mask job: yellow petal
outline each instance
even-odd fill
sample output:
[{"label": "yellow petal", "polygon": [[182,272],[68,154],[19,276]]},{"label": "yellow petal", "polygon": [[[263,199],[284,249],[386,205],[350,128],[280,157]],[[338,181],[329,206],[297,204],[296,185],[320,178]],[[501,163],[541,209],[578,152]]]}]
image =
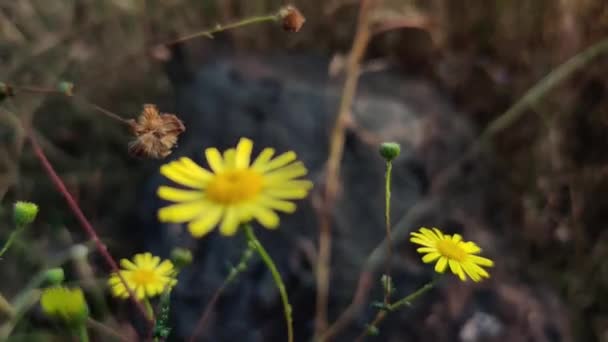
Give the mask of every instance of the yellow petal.
[{"label": "yellow petal", "polygon": [[420,247],[419,249],[418,247],[416,251],[419,253],[428,253],[437,252],[437,249],[433,247]]},{"label": "yellow petal", "polygon": [[300,199],[305,198],[308,194],[308,190],[304,189],[290,189],[272,188],[264,190],[264,194],[270,197],[274,197],[280,199]]},{"label": "yellow petal", "polygon": [[220,234],[227,236],[233,236],[237,231],[240,223],[238,217],[236,209],[232,208],[228,208],[223,218],[220,228]]},{"label": "yellow petal", "polygon": [[181,157],[179,161],[184,169],[194,177],[195,177],[202,182],[206,182],[210,180],[213,176],[213,174],[207,170],[197,164],[189,158],[185,157]]},{"label": "yellow petal", "polygon": [[452,241],[457,242],[463,241],[462,240],[462,236],[458,234],[454,234],[452,237]]},{"label": "yellow petal", "polygon": [[437,259],[441,256],[438,252],[432,252],[423,256],[422,261],[425,263],[430,263]]},{"label": "yellow petal", "polygon": [[222,159],[222,157],[219,151],[215,148],[207,148],[205,151],[205,155],[210,168],[212,169],[215,174],[224,170],[224,163]]},{"label": "yellow petal", "polygon": [[489,278],[489,273],[484,269],[475,264],[471,263],[467,263],[466,265],[471,268],[471,270],[477,274],[482,277]]},{"label": "yellow petal", "polygon": [[299,189],[310,190],[313,186],[312,181],[299,179],[300,180],[290,180],[284,181],[286,180],[270,181],[266,180],[265,184],[269,187],[273,187],[285,189]]},{"label": "yellow petal", "polygon": [[419,230],[427,239],[435,241],[439,240],[439,236],[438,236],[431,230],[427,228],[420,228]]},{"label": "yellow petal", "polygon": [[205,210],[209,205],[207,201],[203,200],[187,202],[172,205],[159,209],[158,214],[158,219],[162,222],[167,222],[180,223],[189,221],[202,214],[204,214]]},{"label": "yellow petal", "polygon": [[288,151],[278,156],[269,162],[259,166],[259,171],[265,173],[285,166],[293,161],[297,159],[296,153],[292,151]]},{"label": "yellow petal", "polygon": [[209,233],[218,223],[221,217],[223,212],[223,207],[214,205],[209,208],[206,212],[197,219],[191,222],[188,226],[188,228],[193,237],[200,238]]},{"label": "yellow petal", "polygon": [[186,174],[181,170],[179,166],[176,167],[175,161],[161,166],[160,171],[161,174],[178,184],[197,189],[203,189],[206,184],[188,174]]},{"label": "yellow petal", "polygon": [[435,271],[439,273],[444,273],[445,270],[447,265],[447,260],[445,257],[441,257],[435,266]]},{"label": "yellow petal", "polygon": [[483,266],[490,267],[494,266],[494,262],[491,260],[490,259],[474,255],[470,255],[466,258],[470,261],[476,264]]},{"label": "yellow petal", "polygon": [[471,254],[476,254],[480,252],[481,252],[481,248],[471,241],[467,241],[469,242],[463,242],[459,244],[460,247],[468,253]]},{"label": "yellow petal", "polygon": [[412,237],[411,239],[410,237],[410,242],[424,246],[429,247],[434,247],[434,242],[432,242],[427,239],[423,239],[416,237]]},{"label": "yellow petal", "polygon": [[463,266],[464,270],[471,279],[475,282],[479,282],[481,279],[481,278],[474,268],[470,266],[475,265],[470,263],[468,264],[463,264]]},{"label": "yellow petal", "polygon": [[169,260],[165,260],[161,263],[160,263],[156,269],[156,271],[160,274],[167,275],[171,275],[173,271],[174,267],[172,262]]},{"label": "yellow petal", "polygon": [[253,162],[251,167],[255,170],[259,172],[261,172],[261,170],[267,162],[271,159],[275,152],[273,148],[264,148],[263,150],[257,158]]},{"label": "yellow petal", "polygon": [[452,272],[453,273],[459,277],[461,281],[465,281],[467,279],[466,278],[462,269],[460,265],[457,261],[449,259],[449,266]]},{"label": "yellow petal", "polygon": [[281,168],[275,170],[265,174],[264,177],[265,181],[270,182],[274,182],[282,180],[288,180],[303,176],[307,174],[307,170],[302,162],[296,162]]},{"label": "yellow petal", "polygon": [[439,239],[443,239],[444,238],[444,234],[437,228],[433,227],[435,228],[432,228],[435,233]]},{"label": "yellow petal", "polygon": [[174,202],[186,202],[203,199],[204,193],[201,191],[184,190],[167,186],[159,186],[157,191],[157,195],[162,199]]},{"label": "yellow petal", "polygon": [[251,152],[252,154],[253,143],[250,139],[246,138],[241,138],[236,148],[235,165],[236,169],[243,169],[248,167],[250,162]]},{"label": "yellow petal", "polygon": [[277,228],[279,223],[279,218],[277,214],[273,211],[266,208],[260,207],[253,210],[253,215],[258,222],[265,227],[271,229]]},{"label": "yellow petal", "polygon": [[235,159],[236,149],[232,148],[227,150],[224,153],[224,165],[226,169],[231,169],[235,168]]},{"label": "yellow petal", "polygon": [[292,213],[296,210],[296,206],[294,203],[264,196],[259,199],[258,203],[263,206],[273,209],[281,211],[287,213]]},{"label": "yellow petal", "polygon": [[[125,259],[121,259],[120,262],[120,264],[123,269],[130,270],[135,270],[138,268],[131,260]],[[119,281],[121,280],[117,277],[117,278]]]}]

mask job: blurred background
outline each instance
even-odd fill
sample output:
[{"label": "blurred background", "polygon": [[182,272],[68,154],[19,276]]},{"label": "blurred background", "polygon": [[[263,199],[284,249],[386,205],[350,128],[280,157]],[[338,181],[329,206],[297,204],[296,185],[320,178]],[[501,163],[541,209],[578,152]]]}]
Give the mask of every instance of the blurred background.
[{"label": "blurred background", "polygon": [[[351,301],[361,270],[368,267],[375,277],[366,305],[334,340],[351,341],[375,315],[368,303],[382,297],[379,282],[382,267],[370,266],[369,255],[383,239],[383,161],[376,153],[379,141],[396,140],[404,150],[394,169],[394,217],[398,254],[393,261],[396,286],[403,295],[429,280],[433,271],[424,267],[406,238],[408,232],[422,225],[438,227],[477,242],[496,263],[491,281],[473,285],[448,279],[410,309],[391,315],[373,341],[608,341],[608,201],[603,198],[608,189],[608,119],[607,74],[608,2],[601,0],[418,0],[384,0],[372,13],[375,30],[363,59],[360,84],[347,131],[340,197],[333,214],[334,239],[329,317],[333,322]],[[192,248],[196,262],[182,274],[174,295],[172,340],[187,339],[203,309],[243,247],[243,240],[215,236],[196,242],[179,227],[161,226],[155,220],[155,188],[164,180],[157,174],[160,164],[183,154],[201,161],[205,146],[232,147],[241,135],[254,138],[258,151],[263,145],[296,150],[311,171],[310,178],[321,188],[330,135],[338,108],[346,58],[357,28],[358,0],[293,1],[307,19],[299,33],[283,32],[280,23],[263,23],[191,40],[164,50],[156,45],[222,23],[275,12],[286,3],[276,0],[22,0],[0,2],[0,83],[54,89],[62,80],[74,83],[73,98],[58,93],[21,91],[0,100],[0,236],[3,242],[11,231],[11,203],[16,200],[34,201],[42,207],[40,217],[0,261],[1,293],[13,299],[35,274],[57,260],[69,246],[87,239],[36,159],[17,120],[32,126],[35,136],[116,258],[147,250],[166,257],[174,245]],[[201,341],[280,341],[284,335],[280,302],[268,275],[258,262],[221,299]],[[285,217],[279,234],[260,233],[285,276],[294,307],[297,341],[309,341],[313,330],[315,284],[312,270],[318,234],[313,194],[293,217]],[[131,137],[127,127],[99,113],[98,106],[127,118],[137,118],[144,103],[155,103],[162,111],[178,115],[187,127],[174,153],[165,160],[136,159],[126,152]],[[70,281],[81,284],[95,300],[93,312],[106,323],[129,335],[133,312],[128,304],[113,300],[103,291],[107,269],[97,254],[91,252],[89,273],[68,260],[65,267]],[[564,77],[526,100],[516,120],[500,126],[504,113],[526,95],[527,91],[567,60],[594,45],[596,49]],[[34,310],[15,329],[16,340],[63,340]],[[481,153],[467,154],[471,146],[482,143]]]}]

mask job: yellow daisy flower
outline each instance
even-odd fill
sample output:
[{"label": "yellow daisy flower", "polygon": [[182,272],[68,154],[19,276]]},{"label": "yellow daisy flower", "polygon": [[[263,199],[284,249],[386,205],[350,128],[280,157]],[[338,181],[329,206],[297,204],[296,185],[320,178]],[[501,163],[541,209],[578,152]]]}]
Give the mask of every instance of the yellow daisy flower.
[{"label": "yellow daisy flower", "polygon": [[215,148],[206,148],[205,154],[210,170],[204,169],[188,158],[184,157],[162,166],[160,172],[169,179],[190,189],[182,189],[166,186],[160,186],[157,192],[160,198],[177,203],[160,209],[158,213],[159,220],[163,222],[184,223],[189,221],[188,228],[194,237],[201,237],[207,234],[219,224],[220,233],[226,236],[235,235],[240,224],[256,219],[262,226],[270,229],[278,227],[279,217],[275,211],[290,213],[295,212],[296,206],[291,200],[305,198],[313,184],[309,181],[296,178],[306,175],[307,170],[301,161],[296,161],[296,154],[291,151],[272,158],[275,152],[273,148],[265,148],[255,160],[251,162],[253,142],[246,138],[241,138],[236,147],[227,150],[222,154]]},{"label": "yellow daisy flower", "polygon": [[88,315],[88,308],[82,290],[79,288],[74,288],[72,289],[58,286],[44,289],[41,294],[40,303],[43,311],[48,317],[61,319],[68,323],[78,324],[86,319]]},{"label": "yellow daisy flower", "polygon": [[423,246],[417,249],[418,253],[425,254],[422,258],[423,263],[430,263],[437,260],[435,267],[435,271],[442,274],[449,265],[451,271],[463,281],[466,281],[466,274],[474,281],[478,282],[485,278],[489,278],[489,273],[480,266],[491,267],[495,264],[492,260],[476,255],[482,251],[474,242],[468,241],[463,241],[461,235],[457,234],[452,235],[444,234],[437,228],[430,229],[421,227],[418,232],[411,232],[410,242]]},{"label": "yellow daisy flower", "polygon": [[[166,289],[170,289],[177,283],[176,274],[173,263],[169,260],[165,260],[161,262],[160,258],[149,253],[140,253],[133,256],[133,261],[124,258],[120,262],[122,269],[119,273],[122,275],[129,287],[134,292],[138,299],[150,298],[162,294]],[[108,283],[114,296],[121,298],[129,298],[129,293],[118,275],[115,273],[109,277]]]}]

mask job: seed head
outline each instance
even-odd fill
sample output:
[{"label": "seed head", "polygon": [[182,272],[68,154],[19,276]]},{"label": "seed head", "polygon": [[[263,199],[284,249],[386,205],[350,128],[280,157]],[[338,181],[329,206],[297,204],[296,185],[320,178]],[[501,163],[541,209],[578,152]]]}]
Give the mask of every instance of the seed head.
[{"label": "seed head", "polygon": [[157,159],[161,159],[166,157],[171,153],[173,148],[176,144],[180,134],[185,131],[185,127],[181,120],[174,114],[160,113],[155,105],[149,104],[145,104],[142,112],[136,121],[131,120],[131,132],[135,135],[136,139],[129,144],[129,153],[134,156],[139,157],[147,157]]}]

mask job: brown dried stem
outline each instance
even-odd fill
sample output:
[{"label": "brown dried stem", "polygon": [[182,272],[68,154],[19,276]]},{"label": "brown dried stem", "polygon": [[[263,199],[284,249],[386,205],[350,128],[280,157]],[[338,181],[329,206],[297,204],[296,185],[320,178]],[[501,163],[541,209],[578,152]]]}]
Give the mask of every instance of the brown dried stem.
[{"label": "brown dried stem", "polygon": [[378,0],[361,0],[357,29],[351,50],[348,57],[346,72],[346,78],[343,89],[337,119],[330,138],[330,146],[326,172],[326,182],[322,200],[323,202],[319,209],[320,218],[319,229],[319,252],[316,267],[316,283],[317,290],[314,341],[318,340],[327,328],[327,312],[330,277],[331,245],[331,212],[336,200],[340,181],[339,179],[340,165],[342,159],[344,146],[346,125],[351,114],[351,109],[355,96],[360,73],[361,63],[371,35],[370,24],[371,10]]}]

